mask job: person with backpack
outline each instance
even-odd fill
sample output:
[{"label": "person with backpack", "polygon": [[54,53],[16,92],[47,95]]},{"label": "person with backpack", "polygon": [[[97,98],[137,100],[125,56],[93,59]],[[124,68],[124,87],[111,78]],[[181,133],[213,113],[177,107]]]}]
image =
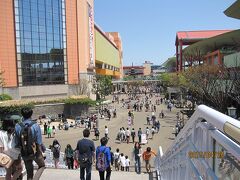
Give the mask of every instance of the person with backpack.
[{"label": "person with backpack", "polygon": [[[21,155],[24,162],[27,173],[27,180],[38,179],[39,179],[43,172],[45,168],[44,158],[42,152],[41,148],[42,142],[42,135],[40,126],[34,121],[31,118],[33,111],[30,107],[25,107],[21,109],[21,113],[23,117],[22,123],[18,123],[15,127],[16,141],[16,147],[20,148],[21,152]],[[38,166],[38,169],[34,176],[33,160],[34,161],[35,161]]]},{"label": "person with backpack", "polygon": [[101,146],[98,146],[96,150],[96,168],[99,172],[100,180],[104,180],[105,179],[104,176],[105,170],[106,172],[106,180],[110,180],[111,172],[111,153],[109,147],[106,147],[108,140],[106,137],[104,137],[100,139]]},{"label": "person with backpack", "polygon": [[[77,146],[75,150],[77,153],[78,151],[78,159],[80,167],[80,180],[91,180],[92,163],[93,163],[95,151],[95,146],[93,141],[89,139],[90,134],[90,130],[87,128],[83,130],[83,136],[84,138],[78,141]],[[86,179],[85,176],[85,170],[86,172]]]},{"label": "person with backpack", "polygon": [[65,157],[66,163],[68,167],[68,169],[73,169],[74,164],[74,160],[73,155],[74,157],[73,152],[73,150],[70,144],[68,144],[65,149]]},{"label": "person with backpack", "polygon": [[57,170],[58,167],[60,155],[60,151],[61,147],[58,141],[56,139],[53,141],[52,148],[53,149],[51,149],[53,153],[53,158],[55,167]]}]

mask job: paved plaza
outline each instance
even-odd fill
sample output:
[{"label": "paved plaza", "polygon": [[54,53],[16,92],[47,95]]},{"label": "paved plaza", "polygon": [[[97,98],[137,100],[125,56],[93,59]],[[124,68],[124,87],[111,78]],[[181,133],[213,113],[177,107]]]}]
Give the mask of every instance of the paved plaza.
[{"label": "paved plaza", "polygon": [[[148,145],[156,152],[161,144],[164,153],[174,140],[175,137],[173,133],[174,131],[173,129],[176,123],[176,113],[180,111],[179,109],[173,108],[171,112],[166,108],[168,107],[164,104],[160,104],[162,105],[157,105],[157,110],[155,114],[160,121],[161,126],[159,134],[155,134],[154,138],[149,140],[147,144],[142,146],[144,151]],[[108,106],[114,106],[117,110],[117,118],[111,118],[111,120],[103,119],[99,119],[100,137],[104,136],[104,127],[108,125],[109,131],[109,135],[110,139],[107,145],[111,147],[114,152],[118,147],[122,153],[131,157],[131,153],[133,148],[133,143],[120,143],[115,140],[120,127],[128,127],[127,121],[128,113],[128,108],[122,108],[122,103],[113,103]],[[84,128],[71,128],[68,130],[57,130],[55,138],[58,140],[61,146],[61,151],[65,151],[64,150],[67,144],[71,144],[72,147],[75,148],[78,140],[82,138],[82,132]],[[146,116],[149,115],[151,116],[151,112],[141,111],[143,112],[134,112],[134,125],[130,128],[134,127],[136,131],[141,127],[144,133],[147,126],[146,121]],[[46,146],[47,147],[52,144],[54,138],[47,138],[47,136],[43,134],[43,141]],[[92,132],[90,138],[94,140],[96,148],[101,142],[95,140],[94,132]],[[158,117],[161,110],[163,110],[166,116],[164,119]],[[121,95],[120,99],[126,98],[126,95]],[[155,102],[155,97],[153,97],[151,102]],[[151,127],[148,125],[149,129]],[[136,136],[136,140],[138,139]]]}]

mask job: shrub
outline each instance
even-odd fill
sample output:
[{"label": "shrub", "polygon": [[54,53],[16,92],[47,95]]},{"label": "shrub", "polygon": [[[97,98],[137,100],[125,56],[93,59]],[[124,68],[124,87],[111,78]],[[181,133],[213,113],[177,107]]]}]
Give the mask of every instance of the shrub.
[{"label": "shrub", "polygon": [[0,101],[12,100],[12,97],[10,95],[6,94],[1,94],[0,97]]}]

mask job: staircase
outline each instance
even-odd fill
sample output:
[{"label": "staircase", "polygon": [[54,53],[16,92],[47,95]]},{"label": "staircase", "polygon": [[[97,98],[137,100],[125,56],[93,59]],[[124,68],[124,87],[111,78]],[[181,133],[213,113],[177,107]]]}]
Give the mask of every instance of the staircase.
[{"label": "staircase", "polygon": [[[55,179],[56,180],[76,180],[80,179],[80,171],[78,170],[57,169],[55,169],[47,168],[43,173],[40,179],[41,180],[47,180],[47,179],[51,180]],[[143,173],[139,175],[134,172],[129,172],[113,171],[111,174],[111,180],[147,180],[149,179],[149,175],[147,174],[143,174]],[[92,171],[92,180],[99,180],[99,176],[98,171]],[[28,177],[24,176],[23,180],[27,180],[27,178]]]}]

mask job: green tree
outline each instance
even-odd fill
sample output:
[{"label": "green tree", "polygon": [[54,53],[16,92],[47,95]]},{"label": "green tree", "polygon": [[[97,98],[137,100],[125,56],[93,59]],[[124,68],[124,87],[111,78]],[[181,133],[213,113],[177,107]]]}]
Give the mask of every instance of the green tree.
[{"label": "green tree", "polygon": [[111,94],[112,90],[112,77],[110,76],[100,75],[96,75],[96,82],[93,87],[97,97],[97,100],[102,99],[104,99],[107,95]]}]

